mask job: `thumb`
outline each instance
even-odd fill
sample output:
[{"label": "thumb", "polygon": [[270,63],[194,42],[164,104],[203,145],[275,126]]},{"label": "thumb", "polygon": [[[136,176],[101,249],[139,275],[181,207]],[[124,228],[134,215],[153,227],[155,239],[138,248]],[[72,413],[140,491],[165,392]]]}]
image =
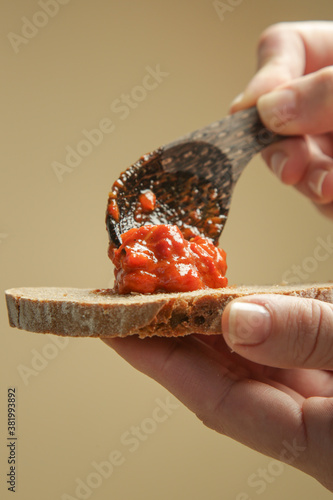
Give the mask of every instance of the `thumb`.
[{"label": "thumb", "polygon": [[225,309],[222,319],[222,331],[228,345],[241,356],[257,363],[274,367],[287,368],[299,367],[325,369],[333,369],[333,305],[319,300],[271,294],[272,295],[253,295],[232,301]]},{"label": "thumb", "polygon": [[333,130],[333,66],[330,66],[309,75],[298,78],[287,84],[281,85],[271,92],[263,95],[258,99],[257,104],[258,110],[262,120],[267,127],[275,132],[288,135],[322,134]]}]

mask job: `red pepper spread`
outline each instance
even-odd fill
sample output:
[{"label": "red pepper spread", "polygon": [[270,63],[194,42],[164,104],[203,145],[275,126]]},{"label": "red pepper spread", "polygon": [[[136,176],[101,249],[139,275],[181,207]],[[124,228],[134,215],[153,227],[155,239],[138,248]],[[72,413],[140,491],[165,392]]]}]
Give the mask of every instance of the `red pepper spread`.
[{"label": "red pepper spread", "polygon": [[[186,240],[177,226],[173,225],[145,225],[138,228],[133,228],[122,235],[122,244],[118,249],[110,243],[109,250],[109,256],[115,266],[115,281],[114,292],[121,294],[126,294],[131,292],[146,293],[169,292],[183,292],[206,288],[218,288],[227,286],[226,269],[226,253],[221,249],[216,247],[210,239],[199,236]],[[148,199],[147,204],[154,201]]]}]

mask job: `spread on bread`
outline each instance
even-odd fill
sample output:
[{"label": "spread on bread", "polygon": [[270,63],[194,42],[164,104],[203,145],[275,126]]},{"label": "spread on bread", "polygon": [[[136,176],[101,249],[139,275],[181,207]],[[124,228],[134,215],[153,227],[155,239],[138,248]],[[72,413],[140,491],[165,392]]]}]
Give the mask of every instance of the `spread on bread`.
[{"label": "spread on bread", "polygon": [[181,171],[171,169],[172,157],[167,161],[168,169],[164,168],[161,160],[162,148],[143,157],[120,175],[113,185],[109,194],[106,213],[106,224],[110,241],[108,254],[115,267],[115,279],[114,292],[118,294],[138,293],[151,294],[162,292],[186,292],[208,288],[222,288],[227,286],[225,252],[217,247],[219,235],[223,226],[224,219],[218,200],[220,198],[215,187],[190,169],[192,164],[186,150],[182,156],[182,164],[185,168]]},{"label": "spread on bread", "polygon": [[122,244],[118,249],[111,242],[108,254],[115,266],[115,280],[114,291],[119,294],[127,294],[132,292],[143,293],[174,292],[185,292],[207,288],[221,288],[227,286],[227,279],[225,275],[227,269],[225,252],[213,244],[211,240],[202,236],[196,236],[187,241],[178,227],[174,225],[166,225],[162,224],[156,225],[147,224],[138,228],[133,228],[122,234]]}]

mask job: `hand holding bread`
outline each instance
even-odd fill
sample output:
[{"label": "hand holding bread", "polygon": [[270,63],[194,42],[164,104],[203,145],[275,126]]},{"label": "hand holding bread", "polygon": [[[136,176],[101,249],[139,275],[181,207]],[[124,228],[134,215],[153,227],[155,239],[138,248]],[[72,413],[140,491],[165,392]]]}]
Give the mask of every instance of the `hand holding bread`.
[{"label": "hand holding bread", "polygon": [[[107,339],[103,340],[136,368],[156,380],[169,390],[187,406],[209,427],[265,454],[301,470],[317,479],[329,490],[333,491],[333,458],[332,435],[333,409],[333,304],[309,298],[263,294],[246,296],[230,302],[225,308],[222,318],[222,335],[209,336],[193,335],[183,338],[150,338],[143,342],[135,337]],[[290,134],[290,138],[268,147],[263,153],[263,157],[270,167],[283,182],[294,186],[312,201],[326,215],[333,216],[333,123],[332,119],[333,85],[333,22],[306,22],[302,23],[282,23],[267,29],[261,37],[259,47],[259,70],[243,93],[232,106],[233,112],[256,104],[266,126],[279,133]]]}]

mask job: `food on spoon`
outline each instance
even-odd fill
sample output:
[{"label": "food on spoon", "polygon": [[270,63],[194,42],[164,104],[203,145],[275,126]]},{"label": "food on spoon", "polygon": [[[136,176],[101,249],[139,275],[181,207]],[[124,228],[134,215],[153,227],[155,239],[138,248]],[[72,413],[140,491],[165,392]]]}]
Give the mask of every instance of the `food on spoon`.
[{"label": "food on spoon", "polygon": [[177,225],[186,239],[198,236],[208,237],[216,245],[225,222],[228,209],[229,198],[227,194],[229,180],[224,178],[222,183],[220,176],[216,179],[205,159],[207,154],[212,154],[211,150],[206,146],[196,143],[190,151],[184,146],[172,148],[166,153],[162,148],[142,156],[138,161],[122,172],[117,180],[113,184],[109,193],[106,214],[106,223],[110,241],[118,247],[122,244],[121,235],[133,228],[138,228],[146,224],[159,225],[157,224]]}]

